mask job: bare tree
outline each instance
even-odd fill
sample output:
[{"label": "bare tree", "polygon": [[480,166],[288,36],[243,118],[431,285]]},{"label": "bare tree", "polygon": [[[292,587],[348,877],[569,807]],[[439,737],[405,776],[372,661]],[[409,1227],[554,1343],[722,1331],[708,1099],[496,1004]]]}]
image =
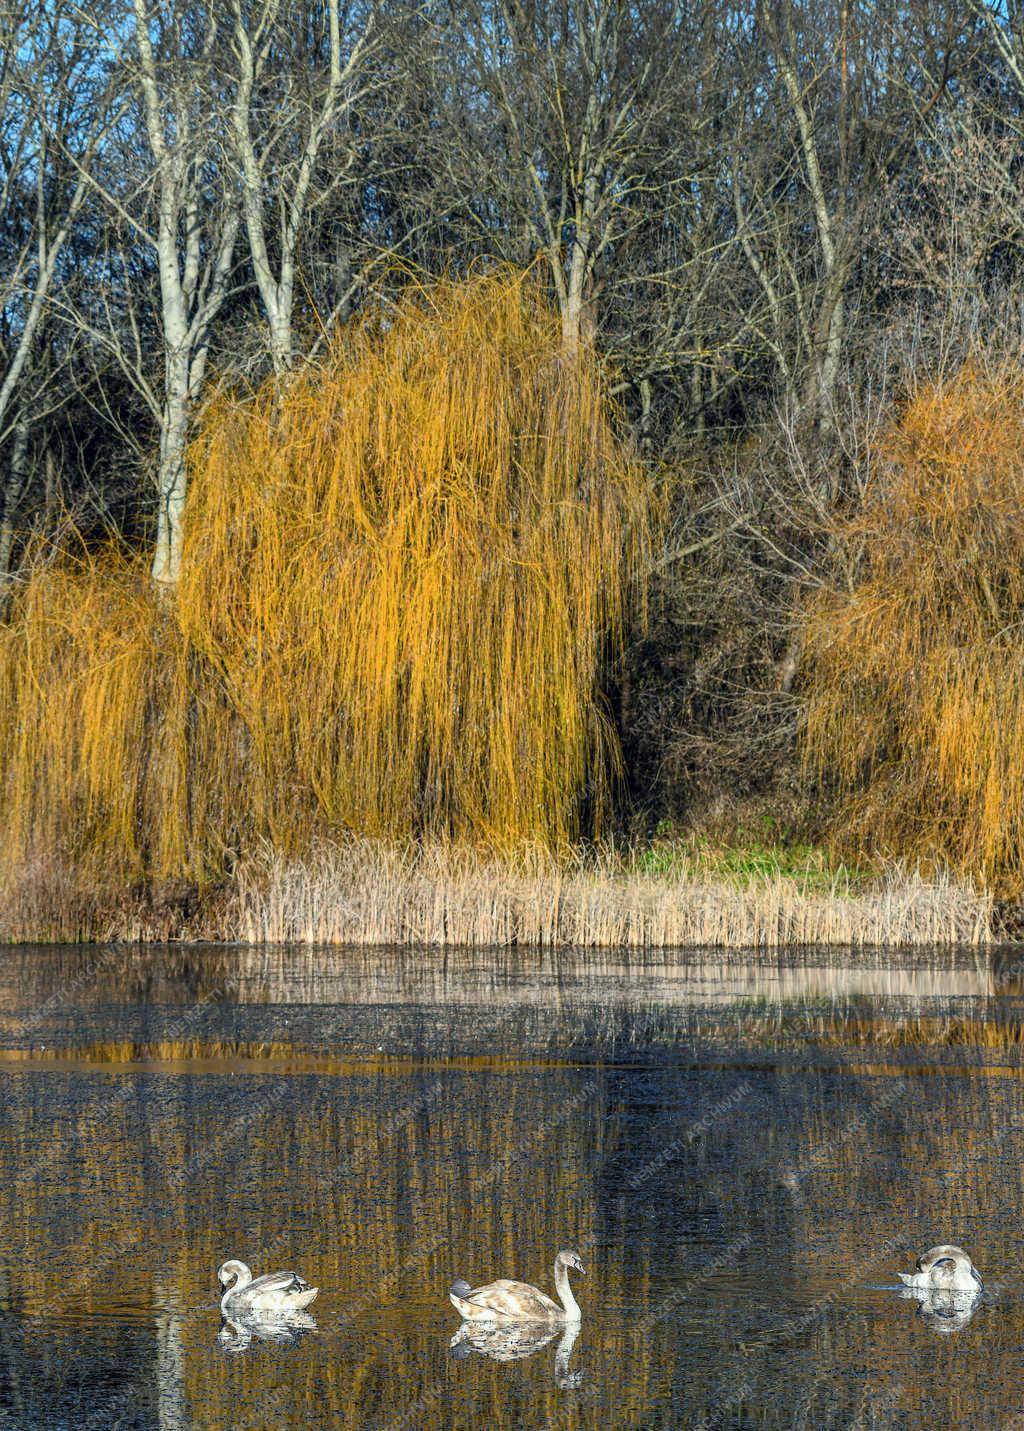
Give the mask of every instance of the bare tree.
[{"label": "bare tree", "polygon": [[107,79],[106,46],[92,19],[86,20],[76,5],[59,0],[42,7],[0,6],[0,453],[5,456],[0,494],[0,611],[9,586],[18,516],[34,470],[29,432],[54,404],[46,389],[54,371],[36,361],[55,288],[62,282],[61,265],[89,192],[88,171],[111,122],[112,105]]},{"label": "bare tree", "polygon": [[107,180],[102,193],[136,236],[152,246],[158,269],[165,380],[160,403],[157,526],[152,571],[154,582],[172,588],[179,574],[186,483],[185,454],[191,414],[203,386],[213,326],[227,294],[240,216],[237,188],[223,158],[222,137],[212,119],[221,107],[216,78],[222,71],[218,4],[203,6],[187,0],[132,0],[132,44],[125,61],[137,93],[152,165],[143,190],[150,202],[137,218],[122,188]]},{"label": "bare tree", "polygon": [[[277,0],[230,0],[235,93],[232,107],[230,141],[239,172],[244,219],[253,272],[268,325],[270,350],[275,371],[282,372],[292,364],[297,250],[312,206],[323,205],[332,191],[347,180],[355,164],[356,148],[349,134],[353,110],[367,99],[377,80],[369,64],[379,40],[377,0],[370,0],[343,15],[339,0],[325,0],[305,13]],[[329,148],[331,166],[326,174],[318,163]]]},{"label": "bare tree", "polygon": [[768,302],[773,325],[765,336],[775,356],[791,403],[794,399],[828,425],[847,336],[849,290],[854,272],[862,259],[880,195],[912,156],[919,125],[943,95],[962,30],[956,7],[941,0],[907,4],[904,0],[833,0],[828,4],[799,0],[757,0],[756,21],[736,37],[747,68],[746,98],[730,153],[737,229],[751,269]]},{"label": "bare tree", "polygon": [[984,25],[994,46],[995,52],[1020,94],[1024,95],[1024,4],[1019,0],[968,0],[970,10]]},{"label": "bare tree", "polygon": [[680,82],[692,60],[688,7],[670,0],[637,6],[628,0],[542,0],[538,3],[475,0],[450,7],[439,35],[459,68],[438,161],[478,228],[495,233],[495,210],[505,212],[499,247],[521,260],[540,252],[545,258],[561,316],[564,345],[569,354],[597,332],[602,262],[645,215],[644,197],[677,181],[671,162],[679,145],[664,149],[675,119],[692,122],[677,103]]}]

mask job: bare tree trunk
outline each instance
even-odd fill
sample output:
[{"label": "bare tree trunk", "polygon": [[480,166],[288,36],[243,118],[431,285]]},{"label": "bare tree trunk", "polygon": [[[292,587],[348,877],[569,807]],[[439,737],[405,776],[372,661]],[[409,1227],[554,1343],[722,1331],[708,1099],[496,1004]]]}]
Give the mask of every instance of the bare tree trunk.
[{"label": "bare tree trunk", "polygon": [[[200,115],[202,89],[198,86],[207,69],[217,34],[216,7],[211,8],[200,55],[177,55],[172,65],[157,62],[151,34],[151,0],[133,0],[139,83],[148,140],[154,161],[159,213],[155,243],[158,261],[165,363],[165,384],[160,416],[157,531],[151,574],[162,590],[174,589],[180,570],[186,483],[185,457],[192,408],[201,390],[211,327],[223,303],[240,219],[236,197],[225,188],[222,210],[209,215],[208,180],[203,164],[209,161],[208,137]],[[172,3],[168,33],[177,34],[178,12]]]},{"label": "bare tree trunk", "polygon": [[694,433],[699,441],[703,441],[705,434],[705,426],[706,420],[704,406],[703,379],[702,371],[699,363],[694,362],[691,369],[691,405],[695,414],[694,425]]},{"label": "bare tree trunk", "polygon": [[847,266],[841,253],[836,218],[830,206],[823,177],[814,115],[809,108],[806,91],[797,72],[795,57],[798,51],[791,5],[784,7],[786,36],[780,35],[769,15],[768,5],[764,4],[762,11],[796,122],[805,177],[812,204],[821,261],[825,274],[825,294],[817,316],[814,350],[810,355],[810,370],[806,400],[819,426],[827,426],[831,419],[835,385],[838,376],[844,332],[844,308],[842,293],[847,277]]},{"label": "bare tree trunk", "polygon": [[590,247],[589,224],[586,217],[581,216],[575,228],[572,252],[561,315],[562,325],[563,348],[567,356],[574,359],[578,354],[581,340],[592,339],[595,325],[592,311],[588,311],[587,294]]},{"label": "bare tree trunk", "polygon": [[29,421],[23,412],[18,415],[15,426],[11,454],[4,486],[2,511],[0,515],[0,620],[5,615],[14,579],[13,560],[16,531],[16,513],[28,484],[29,466]]},{"label": "bare tree trunk", "polygon": [[188,365],[179,351],[168,356],[166,389],[160,437],[158,483],[157,531],[151,573],[153,581],[165,589],[176,585],[180,572],[186,481],[185,457],[189,424],[189,398]]},{"label": "bare tree trunk", "polygon": [[651,447],[652,403],[652,396],[653,386],[650,377],[644,377],[639,384],[639,391],[641,402],[641,414],[639,428],[639,441],[640,449],[645,455],[649,455]]},{"label": "bare tree trunk", "polygon": [[6,514],[0,520],[0,621],[5,617],[10,598],[13,576],[11,566],[14,532],[13,524]]},{"label": "bare tree trunk", "polygon": [[44,532],[51,532],[54,525],[60,493],[59,488],[60,484],[57,463],[51,447],[47,446],[44,455],[44,501],[42,526]]}]

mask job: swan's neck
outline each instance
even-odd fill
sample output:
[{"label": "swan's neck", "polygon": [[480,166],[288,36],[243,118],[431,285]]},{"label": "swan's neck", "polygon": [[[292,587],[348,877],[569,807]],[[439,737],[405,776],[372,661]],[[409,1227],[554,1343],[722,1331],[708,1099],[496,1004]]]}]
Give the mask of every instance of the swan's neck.
[{"label": "swan's neck", "polygon": [[564,1308],[567,1322],[578,1322],[581,1318],[581,1311],[573,1295],[569,1282],[568,1272],[566,1268],[560,1261],[556,1261],[554,1271],[554,1278],[556,1290]]},{"label": "swan's neck", "polygon": [[226,1312],[230,1301],[236,1293],[249,1285],[253,1281],[251,1270],[244,1264],[239,1264],[240,1270],[236,1273],[234,1282],[225,1291],[222,1297],[221,1304],[222,1311]]}]

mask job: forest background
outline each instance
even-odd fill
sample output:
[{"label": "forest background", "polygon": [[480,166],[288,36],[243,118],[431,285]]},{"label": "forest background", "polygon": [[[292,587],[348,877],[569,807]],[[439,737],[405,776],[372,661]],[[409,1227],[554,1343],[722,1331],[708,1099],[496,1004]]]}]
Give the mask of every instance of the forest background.
[{"label": "forest background", "polygon": [[[285,3],[281,0],[0,3],[0,755],[8,906],[47,870],[30,908],[68,891],[175,890],[179,912],[229,880],[257,850],[307,855],[322,836],[449,842],[519,857],[644,842],[648,871],[739,843],[752,861],[791,848],[824,878],[896,857],[1015,899],[1024,880],[1023,389],[1024,7],[1016,0],[716,0]],[[420,619],[400,650],[375,646],[389,589]]]}]

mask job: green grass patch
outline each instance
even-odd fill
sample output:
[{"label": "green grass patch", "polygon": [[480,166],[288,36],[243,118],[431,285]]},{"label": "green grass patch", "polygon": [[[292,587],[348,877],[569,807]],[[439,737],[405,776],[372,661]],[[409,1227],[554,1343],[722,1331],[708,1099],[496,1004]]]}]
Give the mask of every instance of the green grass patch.
[{"label": "green grass patch", "polygon": [[678,832],[666,822],[659,826],[651,843],[633,851],[633,866],[641,874],[663,878],[698,878],[724,881],[740,887],[782,879],[791,880],[804,892],[855,892],[863,887],[876,872],[862,865],[836,858],[826,848],[790,837],[767,819],[758,830],[737,829],[733,838],[725,842],[690,832]]}]

